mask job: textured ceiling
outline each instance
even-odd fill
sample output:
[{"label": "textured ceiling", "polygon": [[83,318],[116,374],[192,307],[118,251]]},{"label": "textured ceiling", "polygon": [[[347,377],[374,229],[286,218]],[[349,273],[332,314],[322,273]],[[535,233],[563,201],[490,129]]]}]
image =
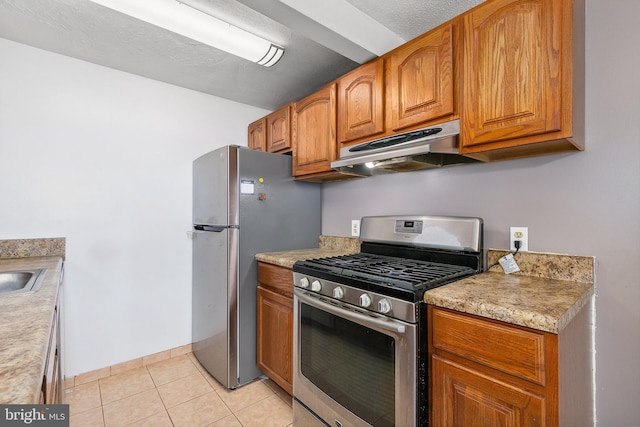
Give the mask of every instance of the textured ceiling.
[{"label": "textured ceiling", "polygon": [[320,1],[286,0],[197,0],[202,6],[223,20],[261,36],[285,47],[285,54],[282,60],[272,68],[266,68],[195,41],[104,7],[87,0],[0,0],[0,37],[97,64],[270,110],[303,97],[366,61],[382,54],[474,6],[484,0],[326,0]]}]

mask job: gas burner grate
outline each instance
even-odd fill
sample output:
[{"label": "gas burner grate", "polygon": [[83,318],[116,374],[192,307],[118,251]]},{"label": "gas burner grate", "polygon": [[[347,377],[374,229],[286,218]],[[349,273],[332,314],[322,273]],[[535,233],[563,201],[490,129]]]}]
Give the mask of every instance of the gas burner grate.
[{"label": "gas burner grate", "polygon": [[434,287],[474,273],[476,272],[468,267],[425,261],[362,253],[309,260],[304,263],[319,269],[344,277],[360,279],[370,283],[382,284],[411,290]]}]

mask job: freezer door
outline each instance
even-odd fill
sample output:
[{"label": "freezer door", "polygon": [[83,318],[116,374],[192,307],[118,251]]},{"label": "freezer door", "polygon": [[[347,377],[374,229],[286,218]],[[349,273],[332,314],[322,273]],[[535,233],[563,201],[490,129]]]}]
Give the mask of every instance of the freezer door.
[{"label": "freezer door", "polygon": [[200,225],[238,225],[239,217],[238,209],[237,146],[227,146],[206,154],[196,159],[193,163],[193,223]]},{"label": "freezer door", "polygon": [[237,282],[238,278],[237,265],[237,242],[238,232],[237,228],[227,228],[217,232],[195,231],[193,242],[193,277],[192,296],[193,318],[192,326],[194,355],[209,373],[227,388],[234,388],[237,384]]}]

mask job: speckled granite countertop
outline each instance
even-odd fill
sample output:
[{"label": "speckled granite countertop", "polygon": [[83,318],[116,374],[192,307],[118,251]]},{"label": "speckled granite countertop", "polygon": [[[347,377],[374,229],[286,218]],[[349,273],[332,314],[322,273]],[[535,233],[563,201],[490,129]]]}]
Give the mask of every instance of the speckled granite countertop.
[{"label": "speckled granite countertop", "polygon": [[58,256],[65,259],[66,242],[66,238],[37,238],[35,239],[20,239],[0,240],[0,259],[11,258],[35,257]]},{"label": "speckled granite countertop", "polygon": [[23,270],[37,268],[48,268],[41,286],[37,291],[14,294],[0,295],[0,404],[17,404],[38,403],[40,395],[40,388],[46,360],[50,332],[52,325],[55,303],[58,294],[60,277],[62,269],[62,256],[36,257],[8,259],[0,259],[0,271]]},{"label": "speckled granite countertop", "polygon": [[427,291],[423,300],[429,304],[483,317],[506,322],[556,334],[560,332],[590,299],[594,293],[594,273],[595,261],[593,257],[583,257],[552,254],[520,253],[515,257],[522,272],[505,275],[500,266],[494,266],[497,259],[508,252],[502,251],[488,250],[488,264],[494,267],[487,272],[479,274]]},{"label": "speckled granite countertop", "polygon": [[299,260],[336,256],[360,252],[360,241],[356,238],[328,236],[319,236],[319,248],[312,248],[277,252],[261,253],[257,254],[255,258],[260,261],[292,269],[294,263]]},{"label": "speckled granite countertop", "polygon": [[[516,255],[516,260],[522,272],[505,275],[496,260],[509,252],[490,249],[487,254],[487,264],[492,267],[486,272],[427,291],[424,296],[424,301],[432,305],[557,334],[561,331],[590,299],[594,293],[595,259],[591,257],[525,252]],[[342,237],[321,236],[318,248],[256,254],[256,260],[289,268],[298,260],[342,255],[361,251],[359,239]]]}]

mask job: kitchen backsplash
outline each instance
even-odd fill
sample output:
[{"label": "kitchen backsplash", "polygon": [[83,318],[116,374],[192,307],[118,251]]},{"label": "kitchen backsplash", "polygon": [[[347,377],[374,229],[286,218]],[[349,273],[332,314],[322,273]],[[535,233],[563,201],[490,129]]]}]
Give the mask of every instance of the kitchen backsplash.
[{"label": "kitchen backsplash", "polygon": [[339,250],[343,250],[346,252],[360,252],[360,239],[353,237],[347,237],[331,236],[321,235],[319,238],[319,247],[322,249]]},{"label": "kitchen backsplash", "polygon": [[[511,274],[529,276],[586,283],[594,283],[595,275],[595,257],[577,256],[559,254],[528,252],[520,252],[514,256],[521,272]],[[487,255],[487,265],[492,267],[487,271],[494,272],[503,272],[502,267],[498,264],[498,259],[511,252],[503,250],[489,249]]]},{"label": "kitchen backsplash", "polygon": [[29,257],[48,256],[59,256],[65,259],[66,242],[66,238],[37,238],[33,239],[22,239],[0,240],[0,259]]}]

